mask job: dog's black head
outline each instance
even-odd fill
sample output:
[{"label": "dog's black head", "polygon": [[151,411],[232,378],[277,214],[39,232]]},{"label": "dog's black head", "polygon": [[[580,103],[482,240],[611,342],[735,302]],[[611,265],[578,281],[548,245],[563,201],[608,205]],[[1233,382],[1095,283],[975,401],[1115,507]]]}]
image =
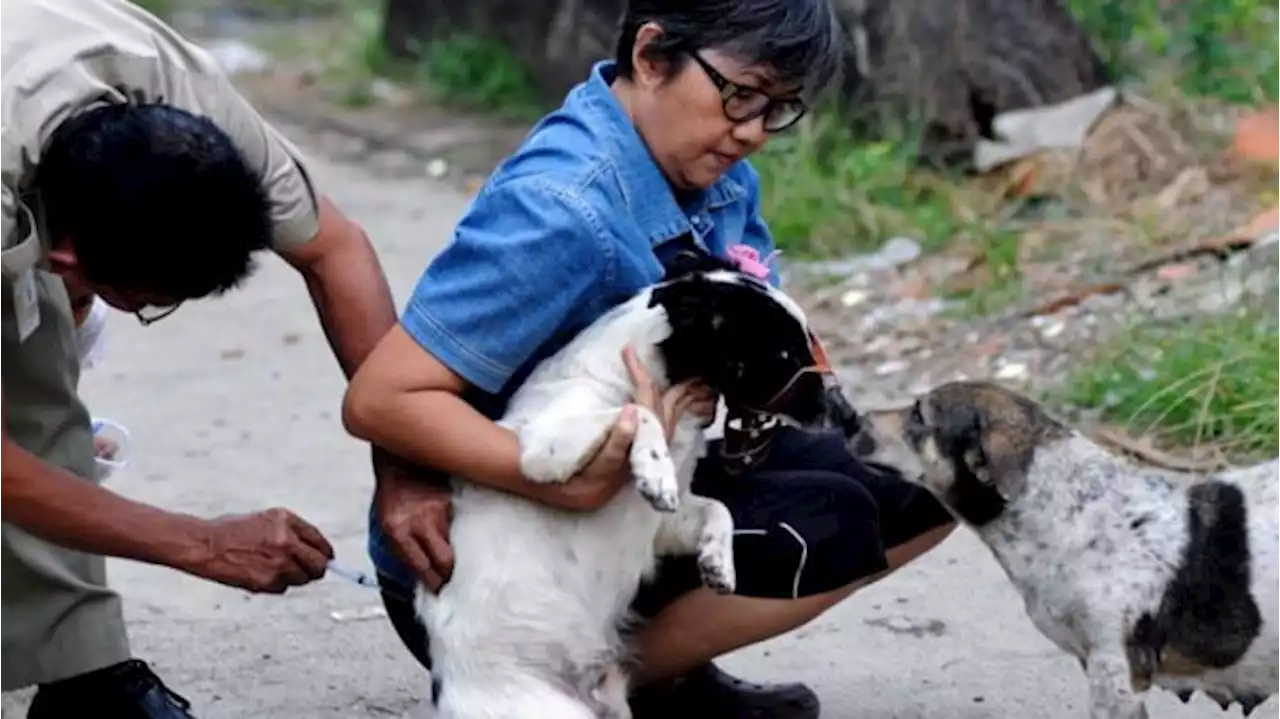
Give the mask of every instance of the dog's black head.
[{"label": "dog's black head", "polygon": [[660,345],[671,383],[698,378],[723,396],[728,407],[787,416],[802,425],[818,425],[829,417],[826,376],[830,371],[826,358],[809,328],[803,311],[790,297],[723,260],[703,254],[688,253],[669,266],[667,276],[652,292],[650,304],[663,306],[673,331]]}]

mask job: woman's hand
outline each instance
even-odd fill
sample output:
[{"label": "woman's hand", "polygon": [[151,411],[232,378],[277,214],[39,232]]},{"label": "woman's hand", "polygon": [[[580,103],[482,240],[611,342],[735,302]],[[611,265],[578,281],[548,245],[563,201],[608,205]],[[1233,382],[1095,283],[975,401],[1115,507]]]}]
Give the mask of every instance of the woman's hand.
[{"label": "woman's hand", "polygon": [[602,507],[624,486],[633,481],[629,454],[638,424],[637,407],[644,407],[653,412],[663,425],[665,435],[669,441],[680,417],[687,412],[708,421],[715,416],[716,398],[704,385],[690,382],[679,384],[660,394],[632,348],[628,346],[623,352],[623,358],[634,387],[633,404],[624,407],[599,449],[579,472],[564,483],[543,485],[535,493],[538,501],[565,509],[589,511]]}]

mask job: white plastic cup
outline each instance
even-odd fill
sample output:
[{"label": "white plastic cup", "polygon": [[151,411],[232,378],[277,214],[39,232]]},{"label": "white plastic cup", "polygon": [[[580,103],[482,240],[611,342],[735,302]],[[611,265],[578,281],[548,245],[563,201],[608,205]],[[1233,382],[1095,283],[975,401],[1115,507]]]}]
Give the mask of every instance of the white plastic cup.
[{"label": "white plastic cup", "polygon": [[103,481],[117,470],[128,466],[131,462],[132,457],[131,436],[128,430],[120,424],[105,418],[93,418],[91,423],[94,439],[104,438],[114,442],[116,446],[116,451],[110,458],[97,456],[95,451],[95,478],[99,481]]}]

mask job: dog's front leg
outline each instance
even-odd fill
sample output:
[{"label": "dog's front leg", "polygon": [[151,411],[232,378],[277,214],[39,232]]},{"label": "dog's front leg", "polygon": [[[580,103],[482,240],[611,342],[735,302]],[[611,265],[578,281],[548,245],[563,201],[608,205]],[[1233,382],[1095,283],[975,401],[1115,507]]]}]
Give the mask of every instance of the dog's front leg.
[{"label": "dog's front leg", "polygon": [[1141,696],[1133,688],[1130,667],[1125,653],[1122,649],[1114,652],[1094,651],[1084,661],[1090,692],[1090,719],[1149,719]]},{"label": "dog's front leg", "polygon": [[736,575],[733,548],[734,524],[732,516],[724,505],[716,500],[688,493],[678,513],[665,517],[660,528],[655,549],[659,555],[679,555],[696,554],[703,583],[719,593],[732,594],[736,587]]},{"label": "dog's front leg", "polygon": [[680,505],[680,490],[675,466],[662,423],[652,411],[642,406],[637,406],[637,429],[631,448],[629,458],[637,490],[655,509],[665,512],[675,512]]},{"label": "dog's front leg", "polygon": [[511,427],[519,439],[521,455],[521,470],[530,481],[541,483],[561,483],[567,481],[585,466],[602,445],[618,415],[618,409],[599,409],[595,397],[584,391],[569,390],[532,418]]}]

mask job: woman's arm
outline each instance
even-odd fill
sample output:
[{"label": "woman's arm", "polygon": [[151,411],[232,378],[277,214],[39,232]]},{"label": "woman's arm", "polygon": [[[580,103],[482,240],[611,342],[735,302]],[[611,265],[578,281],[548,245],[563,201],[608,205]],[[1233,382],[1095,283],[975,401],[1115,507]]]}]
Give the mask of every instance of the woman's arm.
[{"label": "woman's arm", "polygon": [[352,379],[344,404],[344,421],[350,432],[408,460],[479,483],[560,504],[564,488],[530,484],[519,470],[519,446],[514,435],[483,416],[459,396],[470,386],[494,394],[503,391],[514,372],[560,331],[576,309],[601,292],[612,250],[605,227],[578,196],[536,179],[518,180],[484,191],[461,220],[449,245],[435,258],[418,283],[396,327],[384,337]]},{"label": "woman's arm", "polygon": [[532,489],[519,468],[519,447],[515,435],[479,413],[460,397],[467,384],[408,334],[402,325],[396,325],[378,344],[352,380],[344,404],[343,420],[349,432],[413,462],[443,470],[495,488],[526,494]]}]

